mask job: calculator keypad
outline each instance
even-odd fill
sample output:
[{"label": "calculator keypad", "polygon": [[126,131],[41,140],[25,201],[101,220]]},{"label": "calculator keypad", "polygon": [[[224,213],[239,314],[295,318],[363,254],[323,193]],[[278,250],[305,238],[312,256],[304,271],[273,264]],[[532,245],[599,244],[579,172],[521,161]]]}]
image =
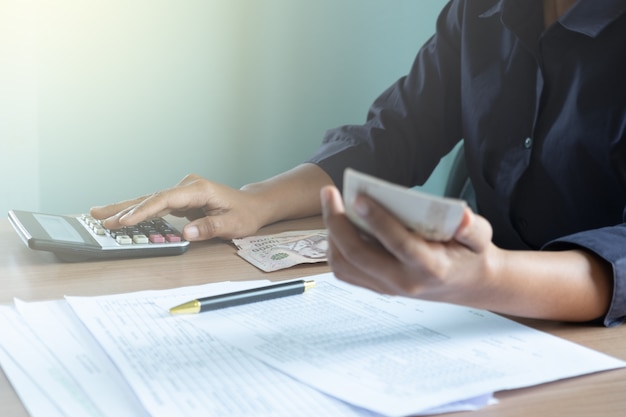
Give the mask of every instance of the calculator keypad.
[{"label": "calculator keypad", "polygon": [[108,237],[112,238],[118,245],[140,245],[178,243],[182,241],[181,234],[162,218],[158,218],[147,220],[136,225],[114,230],[105,229],[101,221],[88,215],[82,215],[79,219],[93,235],[97,236],[99,242]]}]

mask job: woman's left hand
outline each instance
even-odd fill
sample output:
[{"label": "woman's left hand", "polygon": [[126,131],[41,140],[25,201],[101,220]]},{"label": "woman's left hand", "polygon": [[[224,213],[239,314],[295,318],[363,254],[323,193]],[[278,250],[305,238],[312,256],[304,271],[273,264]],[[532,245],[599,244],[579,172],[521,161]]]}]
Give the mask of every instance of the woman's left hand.
[{"label": "woman's left hand", "polygon": [[491,241],[492,235],[491,225],[483,218],[466,209],[462,222],[452,239],[447,242],[428,241],[406,228],[401,222],[375,201],[364,195],[359,195],[354,202],[354,210],[371,228],[372,236],[366,236],[346,217],[341,196],[334,186],[323,187],[321,193],[324,219],[329,232],[328,260],[336,276],[344,281],[386,294],[397,295],[476,306],[484,305],[490,291],[491,264],[501,252]]}]

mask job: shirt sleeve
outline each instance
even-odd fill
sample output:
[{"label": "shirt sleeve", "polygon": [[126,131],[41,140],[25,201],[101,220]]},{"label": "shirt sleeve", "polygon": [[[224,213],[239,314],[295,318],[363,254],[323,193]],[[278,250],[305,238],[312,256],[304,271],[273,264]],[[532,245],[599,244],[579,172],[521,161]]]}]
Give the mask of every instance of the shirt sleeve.
[{"label": "shirt sleeve", "polygon": [[380,95],[370,107],[364,124],[343,126],[326,132],[322,144],[316,153],[306,161],[317,164],[328,173],[339,188],[343,187],[343,171],[347,166],[405,186],[421,185],[426,181],[442,156],[448,153],[461,138],[460,85],[460,5],[454,0],[444,8],[438,19],[436,32],[419,51],[408,75],[401,78]]},{"label": "shirt sleeve", "polygon": [[626,239],[626,223],[621,225],[586,231],[557,239],[545,245],[543,250],[560,250],[576,248],[585,249],[595,254],[610,264],[613,270],[613,293],[610,307],[602,320],[605,326],[612,327],[623,323],[626,318],[626,254],[624,250]]}]

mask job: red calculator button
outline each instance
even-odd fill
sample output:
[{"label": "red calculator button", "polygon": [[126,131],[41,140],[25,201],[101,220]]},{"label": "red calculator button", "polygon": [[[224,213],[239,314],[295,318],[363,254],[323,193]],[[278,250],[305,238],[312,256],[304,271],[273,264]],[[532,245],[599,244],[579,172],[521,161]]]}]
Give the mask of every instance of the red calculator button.
[{"label": "red calculator button", "polygon": [[173,234],[166,234],[166,240],[169,242],[179,242],[181,241],[181,237],[179,235]]},{"label": "red calculator button", "polygon": [[153,243],[163,243],[165,242],[165,238],[163,235],[159,234],[152,234],[149,236],[149,240]]}]

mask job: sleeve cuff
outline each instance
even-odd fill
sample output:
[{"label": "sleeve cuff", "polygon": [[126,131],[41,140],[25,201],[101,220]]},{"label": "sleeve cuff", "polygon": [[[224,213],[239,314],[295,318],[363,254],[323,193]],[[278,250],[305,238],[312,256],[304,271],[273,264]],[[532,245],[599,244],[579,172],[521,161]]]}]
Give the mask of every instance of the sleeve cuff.
[{"label": "sleeve cuff", "polygon": [[613,272],[613,293],[610,306],[602,321],[605,326],[612,327],[624,323],[626,316],[626,225],[621,225],[582,232],[554,240],[545,245],[541,250],[562,250],[576,248],[583,248],[595,254],[612,265]]}]

